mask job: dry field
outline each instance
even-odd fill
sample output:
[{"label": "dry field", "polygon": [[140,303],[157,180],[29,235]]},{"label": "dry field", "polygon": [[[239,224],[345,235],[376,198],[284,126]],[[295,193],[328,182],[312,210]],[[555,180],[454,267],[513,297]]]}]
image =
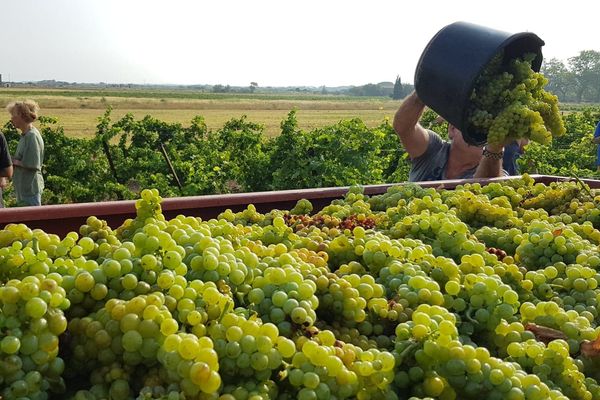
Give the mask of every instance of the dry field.
[{"label": "dry field", "polygon": [[[259,96],[254,97],[230,95],[226,97],[216,96],[210,99],[210,93],[196,98],[188,91],[186,97],[175,91],[155,92],[125,92],[107,95],[100,91],[96,92],[74,90],[70,91],[0,89],[0,106],[4,107],[11,101],[29,98],[36,100],[40,105],[42,115],[56,117],[67,135],[77,137],[92,137],[95,133],[98,119],[110,105],[113,109],[113,121],[131,112],[136,118],[143,118],[146,114],[167,122],[177,122],[187,125],[195,115],[203,116],[209,128],[215,130],[223,126],[226,121],[246,115],[249,121],[265,125],[265,135],[273,136],[280,133],[280,124],[292,109],[297,109],[297,119],[301,129],[310,129],[331,125],[343,120],[358,117],[371,127],[379,125],[385,118],[392,118],[399,102],[389,99],[363,99],[356,97],[316,96]],[[5,124],[9,119],[9,115],[5,112],[0,115],[0,126]]]}]

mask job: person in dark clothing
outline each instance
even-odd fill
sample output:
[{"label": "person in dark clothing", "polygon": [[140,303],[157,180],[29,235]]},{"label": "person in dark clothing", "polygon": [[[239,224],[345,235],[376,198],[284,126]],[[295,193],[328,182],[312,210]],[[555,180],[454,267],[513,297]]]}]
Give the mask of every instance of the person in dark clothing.
[{"label": "person in dark clothing", "polygon": [[598,122],[598,123],[595,130],[593,139],[593,143],[598,144],[596,154],[596,166],[598,171],[600,171],[600,122]]},{"label": "person in dark clothing", "polygon": [[529,143],[528,139],[520,139],[512,142],[505,146],[503,161],[503,169],[507,171],[508,175],[519,175],[519,169],[517,163],[517,159],[522,155],[524,151],[524,147]]},{"label": "person in dark clothing", "polygon": [[3,189],[6,188],[9,183],[9,179],[13,176],[13,166],[6,139],[4,135],[0,131],[0,207],[4,207],[2,193]]}]

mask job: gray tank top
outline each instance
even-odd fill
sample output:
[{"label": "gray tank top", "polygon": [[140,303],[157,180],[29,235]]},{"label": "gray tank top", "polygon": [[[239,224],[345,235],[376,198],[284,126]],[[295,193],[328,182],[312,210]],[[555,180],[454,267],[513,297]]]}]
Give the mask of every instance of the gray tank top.
[{"label": "gray tank top", "polygon": [[[445,174],[451,145],[449,141],[444,141],[438,134],[428,129],[429,141],[427,150],[420,156],[412,160],[412,167],[409,174],[409,181],[412,182],[424,181],[443,180],[447,179]],[[477,166],[464,172],[461,176],[455,179],[465,179],[472,178],[475,173]]]}]

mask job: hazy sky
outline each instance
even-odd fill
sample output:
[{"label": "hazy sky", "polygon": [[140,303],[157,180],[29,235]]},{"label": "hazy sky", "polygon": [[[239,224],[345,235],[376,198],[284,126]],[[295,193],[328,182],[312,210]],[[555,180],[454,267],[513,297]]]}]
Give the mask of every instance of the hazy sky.
[{"label": "hazy sky", "polygon": [[247,86],[252,80],[262,86],[286,86],[303,85],[318,86],[356,85],[394,80],[399,73],[403,82],[413,82],[414,70],[422,50],[434,34],[447,24],[462,20],[514,33],[528,31],[536,33],[547,43],[542,49],[545,59],[554,58],[565,59],[578,55],[581,50],[600,50],[600,1],[545,2],[521,0],[484,1],[448,0],[393,1],[373,0],[296,0],[208,0],[0,0],[0,71],[4,80],[21,81],[52,79],[74,82],[221,84]]}]

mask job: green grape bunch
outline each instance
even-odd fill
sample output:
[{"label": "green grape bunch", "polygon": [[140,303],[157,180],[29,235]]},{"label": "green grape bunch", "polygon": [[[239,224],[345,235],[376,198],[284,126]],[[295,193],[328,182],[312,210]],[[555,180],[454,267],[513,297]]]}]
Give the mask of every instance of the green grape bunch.
[{"label": "green grape bunch", "polygon": [[544,90],[548,80],[542,74],[532,69],[532,63],[536,54],[530,53],[503,63],[504,53],[500,52],[491,61],[477,79],[473,90],[471,94],[468,112],[468,126],[470,130],[481,132],[487,132],[487,141],[491,144],[504,144],[511,140],[526,138],[547,145],[551,142],[552,138],[565,134],[566,130],[558,108],[558,97]]}]

